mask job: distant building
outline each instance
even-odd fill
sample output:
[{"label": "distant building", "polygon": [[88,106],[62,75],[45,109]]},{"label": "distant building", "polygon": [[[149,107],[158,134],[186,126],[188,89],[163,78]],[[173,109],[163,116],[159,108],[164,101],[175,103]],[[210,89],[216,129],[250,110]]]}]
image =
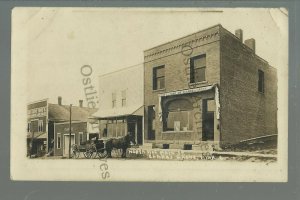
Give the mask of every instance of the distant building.
[{"label": "distant building", "polygon": [[27,107],[27,156],[32,155],[42,156],[46,154],[48,149],[49,144],[48,143],[48,127],[49,129],[48,122],[48,101],[46,100],[40,100],[42,101],[38,101],[28,104]]},{"label": "distant building", "polygon": [[[30,103],[27,107],[28,112],[27,123],[28,121],[27,132],[27,143],[28,155],[32,154],[33,155],[42,156],[50,152],[54,152],[56,146],[53,144],[57,144],[57,135],[55,135],[55,128],[56,124],[64,123],[68,123],[70,119],[70,114],[69,105],[62,105],[62,98],[58,96],[58,104],[49,103],[47,99],[34,102]],[[94,109],[83,107],[83,102],[81,99],[79,102],[79,106],[72,106],[72,128],[77,126],[76,122],[81,122],[85,123],[84,127],[86,127],[84,134],[87,139],[91,136],[95,136],[99,134],[98,123],[97,121],[88,118],[98,109]],[[63,136],[61,139],[61,144],[65,143]]]},{"label": "distant building", "polygon": [[[99,134],[98,130],[97,132],[91,130],[92,126],[87,120],[88,119],[83,119],[80,121],[72,121],[71,132],[71,145],[75,144],[80,145],[87,141],[97,137],[99,138]],[[55,123],[55,129],[54,133],[55,137],[54,154],[56,156],[68,156],[69,152],[70,133],[69,122],[63,122],[61,123]]]},{"label": "distant building", "polygon": [[129,132],[133,133],[135,136],[137,144],[143,144],[143,116],[144,112],[143,99],[143,65],[138,65],[107,74],[99,76],[99,98],[100,104],[99,109],[93,116],[99,120],[100,136],[103,137],[120,137],[125,135]]},{"label": "distant building", "polygon": [[181,148],[198,144],[204,141],[222,145],[238,143],[242,140],[263,136],[277,134],[277,71],[264,60],[255,54],[255,39],[247,39],[243,44],[243,30],[237,30],[234,35],[220,25],[217,25],[206,29],[166,43],[144,51],[144,70],[145,142],[167,145],[171,148]]}]

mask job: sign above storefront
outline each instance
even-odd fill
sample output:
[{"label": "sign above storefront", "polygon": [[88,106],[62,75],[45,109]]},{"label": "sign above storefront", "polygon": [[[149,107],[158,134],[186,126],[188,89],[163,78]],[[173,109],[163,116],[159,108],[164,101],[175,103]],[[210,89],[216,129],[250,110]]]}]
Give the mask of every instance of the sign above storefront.
[{"label": "sign above storefront", "polygon": [[161,106],[162,97],[164,97],[178,95],[193,93],[201,92],[213,89],[216,86],[214,85],[209,85],[211,86],[206,86],[198,88],[182,90],[174,91],[161,94],[159,94],[159,102],[158,113],[160,121],[162,121],[162,104]]},{"label": "sign above storefront", "polygon": [[28,116],[28,118],[32,118],[41,117],[47,116],[47,107],[45,106],[43,107],[36,108],[30,109],[29,109],[27,114]]},{"label": "sign above storefront", "polygon": [[160,97],[164,97],[169,96],[178,95],[192,93],[200,92],[209,90],[213,88],[214,87],[212,84],[211,86],[207,86],[198,88],[190,89],[175,91],[165,93],[161,94],[159,94]]}]

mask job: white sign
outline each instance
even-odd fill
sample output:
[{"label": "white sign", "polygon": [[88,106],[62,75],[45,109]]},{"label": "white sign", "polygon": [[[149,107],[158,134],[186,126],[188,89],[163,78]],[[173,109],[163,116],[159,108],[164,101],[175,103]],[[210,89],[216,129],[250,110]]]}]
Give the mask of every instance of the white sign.
[{"label": "white sign", "polygon": [[28,117],[29,118],[33,118],[46,116],[47,114],[47,107],[45,106],[43,107],[36,108],[30,109],[29,109],[27,113]]},{"label": "white sign", "polygon": [[207,86],[203,87],[191,89],[182,90],[169,92],[161,94],[159,94],[160,97],[164,97],[168,96],[179,95],[183,94],[192,93],[200,92],[212,89],[215,86]]}]

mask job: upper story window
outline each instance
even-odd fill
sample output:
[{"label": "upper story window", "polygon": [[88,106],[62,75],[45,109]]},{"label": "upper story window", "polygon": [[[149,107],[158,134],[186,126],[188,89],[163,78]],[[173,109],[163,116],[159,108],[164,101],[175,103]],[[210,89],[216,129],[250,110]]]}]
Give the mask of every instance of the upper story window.
[{"label": "upper story window", "polygon": [[57,149],[60,149],[61,147],[61,135],[59,132],[57,135]]},{"label": "upper story window", "polygon": [[122,93],[122,107],[126,106],[126,90],[123,90]]},{"label": "upper story window", "polygon": [[201,82],[206,80],[206,55],[204,54],[202,55],[201,55],[191,58],[190,67],[190,83],[194,83]]},{"label": "upper story window", "polygon": [[39,120],[38,123],[38,131],[41,132],[43,131],[43,120]]},{"label": "upper story window", "polygon": [[31,132],[31,122],[28,122],[27,127],[27,131],[28,133]]},{"label": "upper story window", "polygon": [[153,70],[153,90],[164,89],[165,87],[165,68],[164,66],[160,66],[158,67],[154,67]]},{"label": "upper story window", "polygon": [[264,93],[264,72],[262,70],[258,70],[258,91],[262,93]]},{"label": "upper story window", "polygon": [[112,106],[113,108],[116,107],[116,93],[112,93]]},{"label": "upper story window", "polygon": [[83,142],[83,132],[79,132],[79,144],[82,144]]}]

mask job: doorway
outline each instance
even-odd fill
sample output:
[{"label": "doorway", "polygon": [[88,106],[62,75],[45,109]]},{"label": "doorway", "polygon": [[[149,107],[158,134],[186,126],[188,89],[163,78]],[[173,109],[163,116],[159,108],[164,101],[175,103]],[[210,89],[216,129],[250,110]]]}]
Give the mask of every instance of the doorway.
[{"label": "doorway", "polygon": [[143,129],[142,125],[143,121],[141,116],[140,118],[139,116],[133,121],[128,121],[127,126],[127,130],[128,134],[129,132],[133,134],[135,138],[135,142],[140,145],[143,144]]},{"label": "doorway", "polygon": [[215,113],[211,105],[215,104],[213,99],[204,99],[203,102],[203,108],[202,113],[203,111],[202,132],[202,140],[205,141],[214,141],[214,113]]},{"label": "doorway", "polygon": [[[71,136],[67,135],[64,135],[64,149],[63,154],[64,156],[68,156],[69,154],[69,144],[70,140],[69,137]],[[71,147],[74,143],[75,145],[75,134],[72,134],[71,137]]]}]

